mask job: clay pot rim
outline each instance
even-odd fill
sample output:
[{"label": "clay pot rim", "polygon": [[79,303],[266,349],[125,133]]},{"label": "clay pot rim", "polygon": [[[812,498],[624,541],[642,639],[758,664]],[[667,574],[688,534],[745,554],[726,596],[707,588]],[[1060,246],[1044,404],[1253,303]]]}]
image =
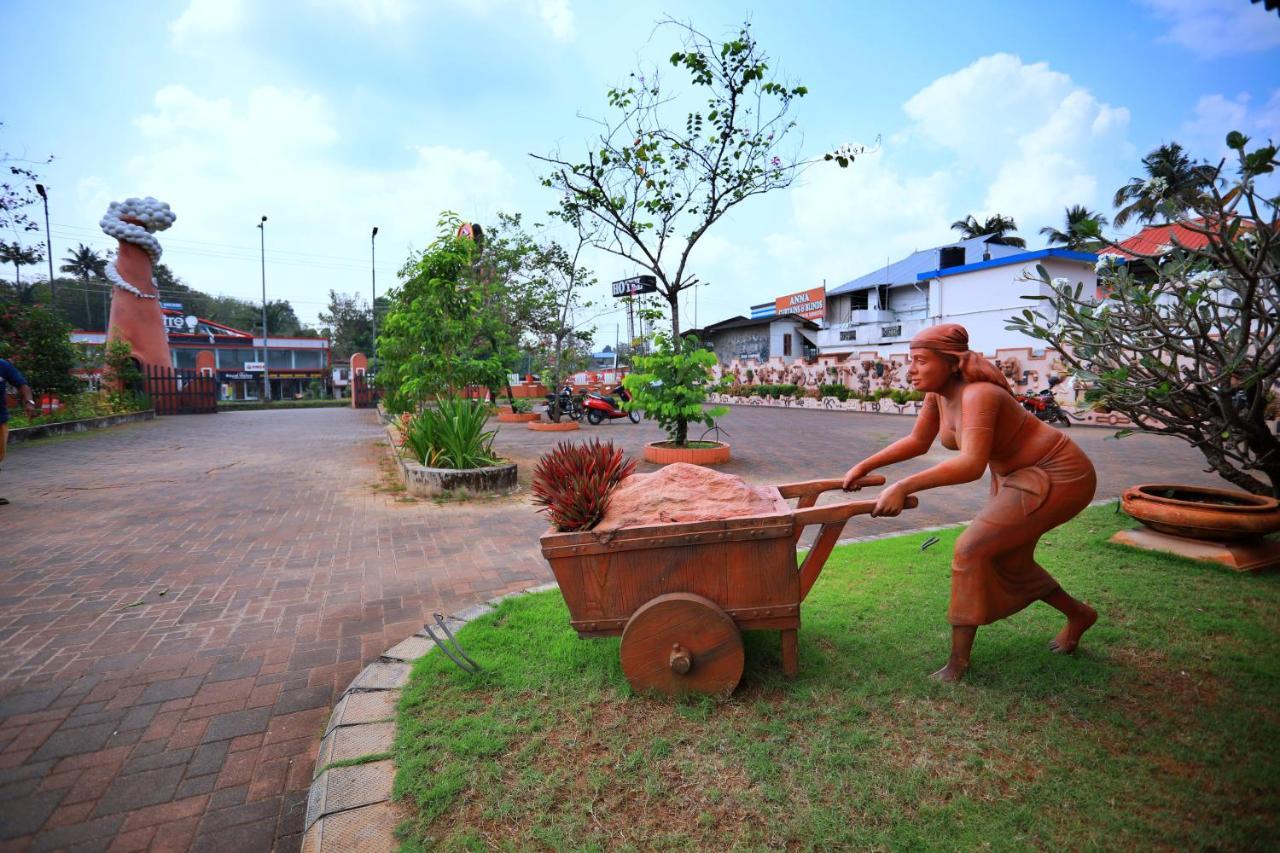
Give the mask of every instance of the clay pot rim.
[{"label": "clay pot rim", "polygon": [[712,447],[696,447],[682,446],[674,443],[668,440],[660,440],[662,441],[647,442],[645,446],[649,447],[653,447],[660,450],[675,450],[693,452],[714,452],[724,448],[728,448],[731,446],[726,442],[716,442],[706,441],[718,446]]},{"label": "clay pot rim", "polygon": [[[1129,499],[1138,499],[1161,505],[1231,513],[1262,513],[1275,511],[1280,505],[1277,499],[1240,491],[1188,485],[1159,483],[1133,485],[1123,496]],[[1167,489],[1198,493],[1210,497],[1219,496],[1230,499],[1233,503],[1218,504],[1181,500],[1150,493],[1148,490],[1162,490]],[[1243,501],[1248,505],[1239,505]]]}]

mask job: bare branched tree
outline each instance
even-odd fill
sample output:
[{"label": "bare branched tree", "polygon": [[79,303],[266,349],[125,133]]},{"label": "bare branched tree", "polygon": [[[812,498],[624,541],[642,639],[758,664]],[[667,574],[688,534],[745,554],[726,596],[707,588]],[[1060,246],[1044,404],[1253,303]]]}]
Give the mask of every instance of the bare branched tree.
[{"label": "bare branched tree", "polygon": [[[807,93],[805,86],[772,77],[769,59],[745,23],[731,39],[719,44],[687,24],[668,19],[662,25],[680,30],[682,48],[671,55],[670,64],[687,75],[687,88],[668,87],[655,70],[632,72],[628,84],[607,91],[612,117],[599,121],[599,136],[582,160],[532,155],[552,168],[542,182],[561,193],[559,213],[566,221],[594,223],[591,244],[652,272],[670,309],[674,337],[680,337],[679,293],[696,283],[689,264],[690,255],[705,233],[730,210],[747,199],[790,186],[806,164],[788,138],[797,125],[790,117],[793,102]],[[866,149],[844,146],[823,158],[846,166]],[[684,111],[683,121],[674,126],[665,119],[667,111]]]}]

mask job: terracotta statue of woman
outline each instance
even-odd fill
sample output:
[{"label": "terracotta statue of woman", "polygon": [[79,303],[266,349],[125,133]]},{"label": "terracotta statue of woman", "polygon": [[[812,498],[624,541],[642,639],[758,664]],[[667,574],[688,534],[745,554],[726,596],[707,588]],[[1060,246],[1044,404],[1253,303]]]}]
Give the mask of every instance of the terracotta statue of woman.
[{"label": "terracotta statue of woman", "polygon": [[948,622],[953,626],[950,660],[932,677],[945,681],[958,681],[967,670],[977,628],[1016,613],[1036,601],[1043,601],[1065,614],[1068,623],[1048,645],[1053,652],[1073,653],[1082,635],[1097,619],[1096,611],[1067,594],[1034,559],[1035,546],[1044,533],[1076,516],[1093,498],[1097,479],[1090,460],[1067,436],[1034,417],[1016,401],[1002,374],[980,354],[969,351],[967,330],[954,323],[927,328],[911,340],[907,376],[916,389],[927,394],[912,433],[853,466],[844,478],[845,490],[854,489],[853,482],[882,467],[926,454],[936,437],[958,455],[888,486],[879,496],[872,516],[897,516],[907,496],[928,489],[978,480],[989,466],[992,474],[991,499],[955,543]]}]

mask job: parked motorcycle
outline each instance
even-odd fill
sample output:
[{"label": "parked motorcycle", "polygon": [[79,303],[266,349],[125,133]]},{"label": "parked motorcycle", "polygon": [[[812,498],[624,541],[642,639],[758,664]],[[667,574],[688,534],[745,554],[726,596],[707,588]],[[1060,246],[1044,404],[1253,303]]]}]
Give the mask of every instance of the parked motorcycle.
[{"label": "parked motorcycle", "polygon": [[1057,377],[1049,377],[1049,388],[1043,390],[1036,394],[1015,394],[1015,398],[1028,411],[1035,415],[1039,420],[1050,423],[1059,423],[1065,427],[1069,427],[1073,424],[1067,412],[1061,408],[1053,394],[1053,389],[1061,380]]},{"label": "parked motorcycle", "polygon": [[582,399],[574,395],[572,385],[567,383],[556,394],[546,394],[548,420],[554,423],[559,423],[562,416],[566,416],[575,421],[581,420],[583,413]]},{"label": "parked motorcycle", "polygon": [[595,393],[587,393],[583,404],[588,422],[593,425],[598,425],[607,419],[629,418],[633,424],[639,424],[641,417],[638,411],[627,411],[622,408],[619,400],[623,403],[632,401],[632,394],[624,387],[620,385],[611,390],[608,396]]}]

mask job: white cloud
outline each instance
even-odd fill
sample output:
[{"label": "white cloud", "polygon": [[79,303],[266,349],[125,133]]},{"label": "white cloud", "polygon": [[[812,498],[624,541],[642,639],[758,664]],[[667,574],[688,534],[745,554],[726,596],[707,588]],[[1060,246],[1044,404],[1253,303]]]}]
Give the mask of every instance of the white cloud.
[{"label": "white cloud", "polygon": [[563,42],[571,41],[575,34],[575,27],[574,16],[568,0],[538,0],[538,10],[540,18],[548,28],[555,40]]},{"label": "white cloud", "polygon": [[[435,236],[437,215],[446,208],[483,222],[512,201],[514,181],[505,166],[486,152],[424,143],[405,151],[403,161],[384,166],[352,165],[341,159],[341,121],[318,94],[265,87],[254,90],[244,99],[207,98],[178,85],[158,90],[152,111],[135,119],[141,152],[127,166],[128,185],[109,186],[110,198],[150,194],[172,205],[179,223],[161,239],[173,270],[200,289],[252,298],[258,282],[256,225],[261,215],[268,214],[267,269],[269,298],[292,298],[300,318],[312,318],[326,300],[327,290],[368,293],[369,228],[378,224],[379,292],[394,284],[386,271],[400,267],[410,247],[421,249]],[[100,181],[82,186],[84,202],[100,205],[105,192]],[[197,240],[208,249],[185,244]]]},{"label": "white cloud", "polygon": [[788,231],[770,235],[764,241],[773,259],[787,271],[788,280],[775,287],[777,294],[817,286],[824,280],[831,289],[890,260],[895,261],[916,250],[950,241],[949,223],[956,218],[950,209],[954,180],[945,173],[907,174],[894,165],[895,156],[887,153],[861,158],[846,170],[820,163],[791,194],[793,217]]},{"label": "white cloud", "polygon": [[1240,93],[1234,99],[1218,94],[1204,95],[1198,100],[1193,118],[1183,124],[1176,137],[1194,156],[1215,162],[1222,158],[1235,159],[1225,144],[1225,135],[1232,130],[1239,130],[1257,142],[1270,138],[1275,140],[1280,132],[1280,88],[1273,91],[1265,104],[1255,108],[1248,93]]},{"label": "white cloud", "polygon": [[334,8],[352,15],[368,26],[377,26],[385,24],[396,25],[403,23],[410,15],[413,6],[405,0],[311,0],[317,5]]},{"label": "white cloud", "polygon": [[1050,69],[1046,63],[1027,64],[1011,54],[997,54],[979,59],[968,67],[936,80],[904,104],[904,111],[915,121],[914,134],[955,155],[957,167],[989,181],[980,211],[973,213],[1013,215],[1022,227],[1023,237],[1029,239],[1043,225],[1057,222],[1064,207],[1077,202],[1095,206],[1101,202],[1096,173],[1101,166],[1131,153],[1126,139],[1129,111],[1100,102],[1067,75]]},{"label": "white cloud", "polygon": [[417,14],[432,14],[454,16],[463,13],[480,16],[508,15],[513,9],[540,20],[554,40],[562,42],[572,41],[575,34],[575,19],[569,0],[454,0],[433,4],[415,4],[406,0],[310,0],[312,5],[325,9],[336,10],[355,18],[367,27],[402,26]]},{"label": "white cloud", "polygon": [[1203,58],[1214,58],[1268,50],[1280,46],[1280,17],[1265,8],[1262,3],[1252,3],[1245,0],[1142,0],[1170,27],[1161,40],[1176,43]]},{"label": "white cloud", "polygon": [[981,217],[997,212],[1015,218],[1030,247],[1040,246],[1039,227],[1059,224],[1066,206],[1076,203],[1109,210],[1100,182],[1116,180],[1116,164],[1127,162],[1134,152],[1127,140],[1129,111],[1100,102],[1065,74],[1052,70],[1044,63],[1027,64],[1010,54],[995,54],[931,82],[903,105],[908,125],[888,134],[882,153],[860,159],[849,168],[818,176],[816,168],[791,194],[793,214],[787,230],[775,233],[764,241],[775,259],[788,262],[797,290],[826,278],[830,288],[913,252],[955,240],[949,224],[971,213]]},{"label": "white cloud", "polygon": [[188,6],[170,26],[170,31],[175,43],[183,44],[197,38],[211,36],[226,36],[238,30],[243,23],[245,10],[244,0],[191,0]]}]

